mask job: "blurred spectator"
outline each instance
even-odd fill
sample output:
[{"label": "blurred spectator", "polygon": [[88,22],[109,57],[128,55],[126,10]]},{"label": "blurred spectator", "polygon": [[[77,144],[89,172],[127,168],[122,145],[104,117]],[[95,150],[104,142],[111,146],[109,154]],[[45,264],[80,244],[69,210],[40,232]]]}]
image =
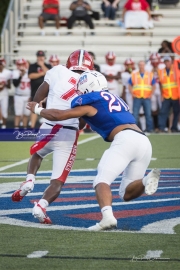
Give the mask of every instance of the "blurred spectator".
[{"label": "blurred spectator", "polygon": [[158,53],[163,53],[161,54],[166,53],[173,53],[172,47],[171,46],[171,42],[170,42],[166,40],[165,40],[161,43],[161,47],[158,51]]},{"label": "blurred spectator", "polygon": [[155,89],[155,80],[153,77],[153,73],[151,72],[145,71],[145,62],[141,60],[138,64],[139,71],[135,71],[131,74],[131,78],[129,80],[129,89],[132,94],[133,98],[133,114],[135,118],[137,124],[139,121],[139,114],[140,108],[142,105],[144,110],[146,121],[146,131],[148,132],[152,132],[153,128],[151,114],[151,97]]},{"label": "blurred spectator", "polygon": [[155,86],[155,90],[151,97],[151,108],[153,120],[154,126],[154,128],[157,132],[158,128],[158,114],[161,107],[161,93],[159,79],[158,74],[158,70],[165,68],[165,66],[164,62],[162,63],[160,55],[157,53],[153,53],[152,55],[151,53],[149,60],[150,60],[150,64],[146,66],[146,71],[153,72],[155,81],[156,81]]},{"label": "blurred spectator", "polygon": [[121,73],[121,77],[123,88],[122,97],[128,105],[129,106],[129,110],[132,114],[133,110],[133,99],[132,95],[129,90],[129,82],[128,84],[130,77],[131,79],[131,74],[135,68],[135,64],[133,60],[130,58],[128,59],[126,59],[124,63],[125,69],[125,71]]},{"label": "blurred spectator", "polygon": [[4,129],[6,128],[6,123],[8,115],[8,106],[9,100],[8,89],[10,89],[11,85],[11,78],[12,74],[11,71],[5,68],[6,64],[5,60],[4,58],[0,58],[0,106],[2,117],[2,124],[1,128]]},{"label": "blurred spectator", "polygon": [[165,68],[158,71],[161,86],[162,102],[162,106],[159,115],[159,127],[160,131],[164,132],[166,126],[166,122],[168,118],[171,107],[173,110],[173,121],[171,129],[172,132],[177,132],[178,130],[177,126],[178,122],[179,112],[179,94],[178,89],[177,78],[175,73],[175,69],[171,58],[170,56],[165,56],[167,57],[164,57]]},{"label": "blurred spectator", "polygon": [[[100,66],[98,64],[94,63],[94,69],[99,72],[100,72]],[[88,53],[92,56],[94,62],[95,58],[95,54],[93,52],[89,51]]]},{"label": "blurred spectator", "polygon": [[[77,1],[72,2],[70,6],[70,10],[72,10],[72,15],[69,17],[68,22],[68,29],[72,29],[73,25],[76,20],[81,20],[85,21],[87,25],[88,25],[90,29],[94,29],[94,26],[91,17],[88,13],[89,10],[91,10],[91,6],[85,1],[81,0],[77,0]],[[94,34],[94,32],[91,33]]]},{"label": "blurred spectator", "polygon": [[146,0],[147,4],[148,3],[151,10],[154,8],[152,6],[153,0]]},{"label": "blurred spectator", "polygon": [[107,20],[111,19],[109,20],[114,20],[115,18],[116,12],[118,9],[118,5],[120,1],[121,0],[103,0],[101,5],[102,11],[103,9],[105,19]]},{"label": "blurred spectator", "polygon": [[[51,65],[45,63],[45,53],[42,51],[38,51],[36,54],[37,58],[37,62],[33,64],[32,63],[29,67],[28,75],[31,81],[30,80],[31,88],[31,99],[33,102],[33,99],[37,90],[42,83],[43,83],[46,72],[50,69],[51,69]],[[31,114],[31,128],[34,128],[37,120],[37,115],[35,114]]]},{"label": "blurred spectator", "polygon": [[145,1],[147,0],[128,0],[124,6],[122,18],[123,22],[124,20],[125,28],[129,29],[132,28],[142,28],[144,29],[153,28],[153,23],[151,19],[151,16],[149,4]]},{"label": "blurred spectator", "polygon": [[105,55],[106,63],[107,64],[104,64],[100,65],[100,69],[101,73],[105,76],[108,82],[108,88],[109,92],[118,96],[122,95],[121,94],[120,92],[119,81],[121,77],[121,73],[123,70],[122,66],[119,64],[115,64],[116,56],[114,52],[110,51]]},{"label": "blurred spectator", "polygon": [[60,64],[60,60],[58,56],[56,55],[51,55],[49,59],[49,62],[52,67],[56,66]]},{"label": "blurred spectator", "polygon": [[43,0],[43,2],[42,6],[43,10],[39,17],[39,26],[42,30],[41,31],[41,35],[45,35],[45,31],[43,30],[44,26],[44,22],[48,21],[46,20],[51,20],[55,21],[56,27],[55,35],[59,35],[58,29],[60,28],[60,24],[59,9],[59,0]]},{"label": "blurred spectator", "polygon": [[30,115],[30,111],[26,109],[27,102],[29,102],[31,89],[30,88],[30,79],[28,78],[28,74],[27,61],[24,59],[18,59],[16,62],[17,69],[13,70],[12,74],[13,84],[15,88],[14,103],[15,116],[14,123],[14,127],[17,128],[20,126],[21,117],[23,124],[23,128],[27,128],[28,120],[28,119]]}]

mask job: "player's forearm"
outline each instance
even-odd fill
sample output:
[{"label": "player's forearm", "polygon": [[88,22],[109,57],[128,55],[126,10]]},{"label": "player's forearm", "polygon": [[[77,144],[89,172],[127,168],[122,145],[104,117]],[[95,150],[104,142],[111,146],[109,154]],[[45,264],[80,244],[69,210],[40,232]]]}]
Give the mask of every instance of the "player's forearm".
[{"label": "player's forearm", "polygon": [[43,109],[40,113],[41,116],[48,120],[53,121],[58,121],[64,120],[68,119],[64,116],[63,111],[55,109]]}]

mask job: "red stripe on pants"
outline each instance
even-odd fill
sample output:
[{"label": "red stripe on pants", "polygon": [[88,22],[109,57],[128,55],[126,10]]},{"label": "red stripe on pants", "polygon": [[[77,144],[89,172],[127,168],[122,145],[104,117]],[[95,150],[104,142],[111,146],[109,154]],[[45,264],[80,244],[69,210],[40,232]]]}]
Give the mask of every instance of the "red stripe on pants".
[{"label": "red stripe on pants", "polygon": [[74,163],[77,151],[77,142],[79,134],[79,132],[76,132],[76,138],[71,151],[70,155],[63,171],[60,177],[57,178],[57,180],[59,180],[64,183],[66,180],[71,170]]}]

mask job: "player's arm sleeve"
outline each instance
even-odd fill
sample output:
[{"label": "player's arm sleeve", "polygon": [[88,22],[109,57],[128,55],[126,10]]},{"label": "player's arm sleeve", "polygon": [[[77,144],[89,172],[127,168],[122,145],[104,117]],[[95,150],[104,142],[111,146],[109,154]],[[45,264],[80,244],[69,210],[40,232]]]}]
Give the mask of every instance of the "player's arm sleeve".
[{"label": "player's arm sleeve", "polygon": [[16,87],[18,87],[21,81],[21,76],[17,79],[13,79],[13,85]]},{"label": "player's arm sleeve", "polygon": [[89,94],[81,95],[72,100],[71,104],[71,108],[73,108],[86,105],[90,105],[96,100],[92,97],[92,93]]},{"label": "player's arm sleeve", "polygon": [[45,77],[44,76],[44,80],[49,86],[52,80],[51,71],[50,69],[48,72],[47,70]]}]

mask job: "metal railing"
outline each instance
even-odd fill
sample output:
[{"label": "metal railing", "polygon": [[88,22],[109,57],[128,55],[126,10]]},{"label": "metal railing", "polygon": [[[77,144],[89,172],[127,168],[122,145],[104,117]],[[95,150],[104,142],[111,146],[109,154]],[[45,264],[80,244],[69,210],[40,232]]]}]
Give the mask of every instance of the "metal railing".
[{"label": "metal railing", "polygon": [[15,38],[17,34],[18,23],[18,19],[23,19],[23,7],[24,3],[28,0],[11,0],[7,11],[3,26],[1,33],[1,56],[5,58],[8,66],[11,65],[12,59],[13,54],[14,55],[13,51],[14,41],[15,43]]}]

